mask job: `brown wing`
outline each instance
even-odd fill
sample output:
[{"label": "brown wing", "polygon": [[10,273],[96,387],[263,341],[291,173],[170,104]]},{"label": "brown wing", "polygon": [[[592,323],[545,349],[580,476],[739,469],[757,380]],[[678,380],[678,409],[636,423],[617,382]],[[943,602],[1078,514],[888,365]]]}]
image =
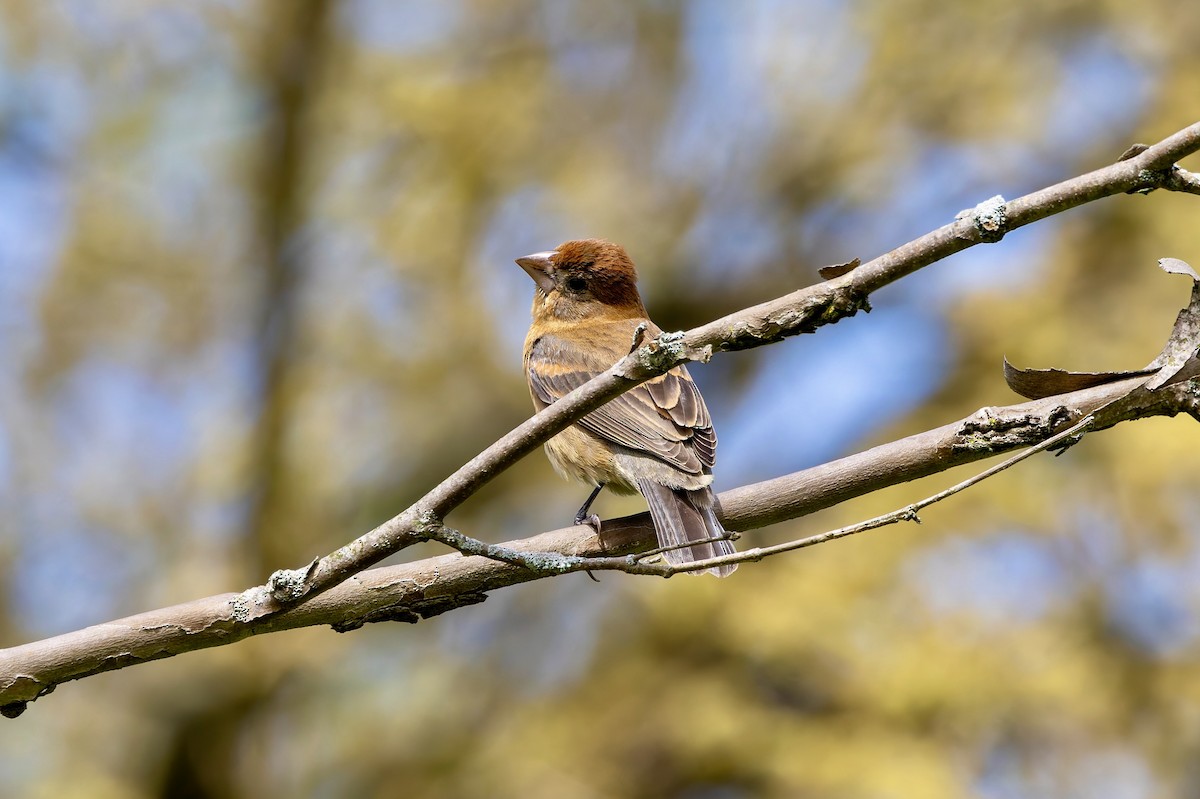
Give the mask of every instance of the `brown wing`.
[{"label": "brown wing", "polygon": [[[653,456],[685,472],[699,474],[711,468],[715,462],[716,439],[708,412],[701,395],[684,367],[677,367],[669,372],[640,385],[582,418],[578,424],[596,435],[621,446]],[[544,404],[550,404],[584,383],[603,370],[563,362],[571,349],[562,342],[542,339],[532,345],[527,362],[527,373],[532,394]],[[550,350],[558,357],[551,359],[546,356]]]}]

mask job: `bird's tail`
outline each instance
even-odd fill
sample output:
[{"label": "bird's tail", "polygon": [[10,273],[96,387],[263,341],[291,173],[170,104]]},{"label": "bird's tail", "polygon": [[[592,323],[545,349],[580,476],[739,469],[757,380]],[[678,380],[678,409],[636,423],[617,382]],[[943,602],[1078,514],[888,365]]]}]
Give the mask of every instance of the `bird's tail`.
[{"label": "bird's tail", "polygon": [[[714,495],[708,487],[697,490],[673,489],[648,479],[638,479],[638,488],[647,501],[660,547],[675,546],[694,541],[704,541],[689,547],[665,551],[664,556],[670,564],[682,564],[733,553],[735,550],[730,540],[706,541],[705,540],[726,534],[714,511]],[[736,564],[726,564],[705,570],[719,577],[729,576],[736,568]]]}]

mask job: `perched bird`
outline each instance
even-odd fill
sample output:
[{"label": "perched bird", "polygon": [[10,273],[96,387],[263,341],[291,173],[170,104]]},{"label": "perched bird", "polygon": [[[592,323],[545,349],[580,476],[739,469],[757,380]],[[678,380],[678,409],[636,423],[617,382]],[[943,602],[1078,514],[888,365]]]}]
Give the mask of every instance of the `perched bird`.
[{"label": "perched bird", "polygon": [[[685,368],[680,366],[629,391],[586,416],[545,443],[545,449],[553,467],[561,474],[595,487],[575,518],[576,524],[599,521],[587,511],[604,486],[623,494],[641,493],[647,501],[660,546],[673,546],[695,541],[706,542],[665,552],[665,558],[675,565],[735,552],[730,540],[704,541],[726,534],[715,514],[711,487],[716,441],[706,404]],[[524,346],[524,366],[535,409],[541,410],[629,354],[637,326],[644,325],[647,338],[662,333],[649,319],[636,287],[636,268],[623,248],[607,241],[591,239],[565,242],[556,249],[515,259],[537,284],[532,309],[532,322]],[[737,567],[731,563],[707,570],[725,577]]]}]

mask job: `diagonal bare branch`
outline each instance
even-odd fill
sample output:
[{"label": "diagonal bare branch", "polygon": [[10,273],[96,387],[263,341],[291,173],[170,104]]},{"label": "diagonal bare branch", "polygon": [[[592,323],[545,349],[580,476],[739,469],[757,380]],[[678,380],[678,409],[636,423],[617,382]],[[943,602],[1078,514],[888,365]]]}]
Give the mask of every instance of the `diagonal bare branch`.
[{"label": "diagonal bare branch", "polygon": [[1144,193],[1160,188],[1173,188],[1174,163],[1200,149],[1199,121],[1121,161],[1008,202],[997,197],[961,214],[952,222],[836,278],[751,307],[683,333],[666,334],[642,346],[603,373],[523,423],[479,454],[406,510],[366,534],[302,569],[276,572],[245,610],[247,621],[278,612],[318,594],[388,556],[427,538],[446,515],[497,475],[582,416],[645,381],[687,361],[707,361],[714,352],[752,348],[804,333],[870,308],[867,297],[876,290],[919,269],[976,244],[999,241],[1006,232],[1094,200],[1126,192]]},{"label": "diagonal bare branch", "polygon": [[[440,521],[485,483],[576,420],[635,385],[687,361],[708,359],[713,352],[751,348],[810,331],[867,309],[870,293],[927,265],[973,245],[999,240],[1007,231],[1100,198],[1126,192],[1143,193],[1159,188],[1188,191],[1189,182],[1174,162],[1200,149],[1200,122],[1107,167],[1008,202],[995,197],[962,214],[955,221],[829,281],[744,310],[684,333],[666,334],[643,345],[602,374],[512,430],[395,518],[303,569],[275,573],[267,585],[166,608],[0,652],[0,713],[12,716],[65,681],[273,631],[325,623],[344,630],[382,619],[413,621],[483,600],[487,590],[552,574],[501,561],[495,550],[487,557],[463,557],[459,552],[408,565],[362,572],[388,555],[427,538],[451,539]],[[733,529],[748,529],[795,517],[865,493],[1019,447],[1037,444],[1104,406],[1097,429],[1128,419],[1185,412],[1200,419],[1200,392],[1194,379],[1150,391],[1139,377],[1007,408],[986,410],[969,419],[813,469],[721,494],[722,518]],[[605,523],[603,540],[578,527],[499,546],[504,551],[600,558],[647,547],[654,538],[646,514]]]}]

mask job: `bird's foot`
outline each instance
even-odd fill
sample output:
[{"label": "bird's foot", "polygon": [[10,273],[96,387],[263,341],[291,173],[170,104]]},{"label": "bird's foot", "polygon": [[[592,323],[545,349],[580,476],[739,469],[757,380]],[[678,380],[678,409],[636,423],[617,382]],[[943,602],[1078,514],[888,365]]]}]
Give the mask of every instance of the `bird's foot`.
[{"label": "bird's foot", "polygon": [[586,525],[591,527],[596,534],[600,533],[601,529],[601,521],[598,515],[594,514],[577,514],[574,521],[574,525]]}]

